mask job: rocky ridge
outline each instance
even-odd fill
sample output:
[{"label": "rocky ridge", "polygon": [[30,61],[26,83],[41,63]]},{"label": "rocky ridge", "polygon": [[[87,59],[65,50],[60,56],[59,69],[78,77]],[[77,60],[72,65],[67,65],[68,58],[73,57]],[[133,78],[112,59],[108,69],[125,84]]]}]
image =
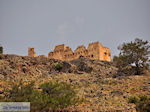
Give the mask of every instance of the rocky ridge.
[{"label": "rocky ridge", "polygon": [[[16,77],[35,76],[44,76],[61,73],[70,73],[81,74],[88,73],[100,78],[105,77],[109,77],[115,74],[115,73],[117,69],[111,64],[113,63],[98,61],[100,60],[91,60],[84,58],[82,58],[68,62],[67,61],[63,61],[51,59],[49,59],[43,56],[35,57],[37,58],[25,56],[9,55],[0,55],[0,77],[10,80],[8,79],[16,79]],[[55,69],[55,64],[60,64],[62,65],[62,69],[59,71]]]}]

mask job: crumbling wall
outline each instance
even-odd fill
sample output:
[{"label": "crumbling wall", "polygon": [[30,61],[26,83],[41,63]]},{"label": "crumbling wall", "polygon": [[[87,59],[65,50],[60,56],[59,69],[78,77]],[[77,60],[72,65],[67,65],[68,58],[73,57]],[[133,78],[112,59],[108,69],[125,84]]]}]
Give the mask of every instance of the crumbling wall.
[{"label": "crumbling wall", "polygon": [[102,49],[104,49],[103,52],[103,60],[111,61],[111,56],[110,49],[105,47]]},{"label": "crumbling wall", "polygon": [[98,42],[93,42],[95,43],[90,43],[88,46],[87,51],[88,49],[88,58],[92,59],[96,59],[100,60],[100,49],[102,45]]},{"label": "crumbling wall", "polygon": [[73,52],[71,48],[67,46],[65,50],[64,49],[64,53],[63,58],[64,56],[63,60],[68,60],[69,61],[74,59],[74,57],[75,57]]},{"label": "crumbling wall", "polygon": [[37,56],[34,50],[34,48],[28,48],[28,56],[32,57],[36,57]]},{"label": "crumbling wall", "polygon": [[93,42],[95,43],[91,43],[89,44],[87,50],[86,47],[82,45],[77,47],[75,51],[73,52],[71,48],[67,46],[63,45],[65,44],[55,46],[54,51],[50,52],[49,51],[48,57],[52,59],[56,59],[69,61],[72,60],[76,59],[80,57],[85,57],[91,59],[96,60],[111,61],[111,56],[110,49],[105,47],[100,43],[98,42]]},{"label": "crumbling wall", "polygon": [[80,57],[86,57],[88,52],[87,51],[85,46],[81,45],[82,46],[78,46],[74,52],[75,56],[75,60],[76,59]]}]

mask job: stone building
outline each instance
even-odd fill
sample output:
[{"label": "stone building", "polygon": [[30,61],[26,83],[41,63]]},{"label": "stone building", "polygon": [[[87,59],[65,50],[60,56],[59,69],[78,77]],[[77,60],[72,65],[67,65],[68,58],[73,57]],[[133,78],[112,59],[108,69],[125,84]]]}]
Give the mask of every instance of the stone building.
[{"label": "stone building", "polygon": [[111,53],[109,48],[104,47],[101,43],[97,42],[93,42],[95,43],[90,43],[86,49],[86,47],[82,45],[77,47],[74,52],[73,50],[72,52],[72,50],[69,46],[63,45],[65,44],[55,46],[54,50],[53,51],[48,53],[48,58],[53,59],[65,60],[68,61],[76,59],[80,57],[85,57],[91,59],[96,60],[111,61]]},{"label": "stone building", "polygon": [[32,57],[36,57],[36,52],[35,54],[34,48],[28,48],[28,56]]}]

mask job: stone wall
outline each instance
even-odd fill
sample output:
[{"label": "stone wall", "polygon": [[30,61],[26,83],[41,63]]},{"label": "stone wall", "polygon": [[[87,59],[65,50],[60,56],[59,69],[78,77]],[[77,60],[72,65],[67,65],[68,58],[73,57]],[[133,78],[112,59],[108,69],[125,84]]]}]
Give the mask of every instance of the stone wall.
[{"label": "stone wall", "polygon": [[48,57],[51,59],[55,59],[64,60],[68,61],[76,59],[80,57],[85,57],[90,59],[97,60],[95,59],[106,61],[111,61],[111,56],[110,49],[105,47],[100,43],[98,42],[93,42],[95,43],[90,43],[86,49],[86,47],[82,45],[77,47],[75,50],[76,51],[71,51],[73,50],[69,47],[65,45],[64,44],[55,46],[54,51],[50,52],[49,51]]},{"label": "stone wall", "polygon": [[36,57],[36,52],[35,54],[34,48],[28,48],[28,56],[32,57]]}]

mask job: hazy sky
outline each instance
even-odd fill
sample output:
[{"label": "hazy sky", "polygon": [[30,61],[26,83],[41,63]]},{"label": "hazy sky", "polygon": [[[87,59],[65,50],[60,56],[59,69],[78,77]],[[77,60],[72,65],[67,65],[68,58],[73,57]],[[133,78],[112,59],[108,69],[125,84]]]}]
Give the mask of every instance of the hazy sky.
[{"label": "hazy sky", "polygon": [[150,0],[0,0],[0,43],[4,48],[4,53],[22,55],[27,55],[27,51],[28,47],[34,47],[38,55],[47,55],[49,51],[53,50],[54,46],[58,44],[65,44],[69,46],[74,50],[77,46],[83,44],[86,46],[91,42],[97,41],[101,42],[105,46],[111,49],[113,55],[118,53],[117,46],[124,42],[128,42],[132,40],[137,37],[146,40],[150,40]]}]

